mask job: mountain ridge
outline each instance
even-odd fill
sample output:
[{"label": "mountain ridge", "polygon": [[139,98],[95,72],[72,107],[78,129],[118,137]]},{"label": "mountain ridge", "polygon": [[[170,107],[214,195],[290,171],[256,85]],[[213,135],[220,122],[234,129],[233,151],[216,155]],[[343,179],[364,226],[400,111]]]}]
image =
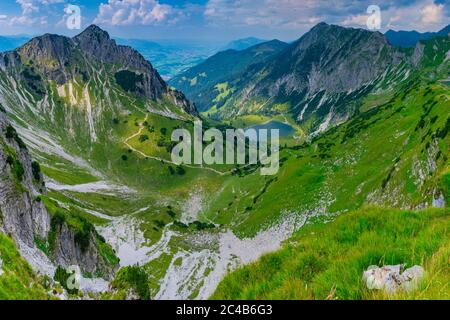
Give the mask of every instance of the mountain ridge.
[{"label": "mountain ridge", "polygon": [[421,33],[415,30],[409,31],[405,31],[401,30],[397,31],[391,29],[386,32],[385,35],[388,39],[392,45],[404,48],[410,48],[415,46],[419,41],[423,40],[427,40],[435,37],[448,35],[450,32],[450,25],[447,26],[440,30],[436,32],[429,32]]},{"label": "mountain ridge", "polygon": [[285,48],[287,44],[278,40],[270,40],[272,41],[263,42],[240,51],[231,49],[219,52],[198,65],[175,77],[169,81],[169,84],[179,89],[184,92],[189,92],[188,95],[191,100],[195,99],[200,110],[204,112],[205,106],[204,99],[209,97],[199,97],[198,94],[201,93],[212,98],[215,98],[216,86],[236,77],[252,64],[257,64],[262,62]]},{"label": "mountain ridge", "polygon": [[[135,73],[132,86],[134,93],[152,100],[160,99],[163,94],[171,96],[174,103],[180,106],[187,112],[197,116],[196,107],[185,98],[181,92],[177,92],[168,87],[157,71],[153,67],[140,53],[128,46],[117,45],[115,40],[111,39],[108,33],[95,25],[91,25],[78,35],[72,38],[51,34],[47,34],[32,39],[14,51],[0,54],[0,67],[5,69],[12,64],[14,68],[21,64],[27,64],[31,62],[38,71],[46,76],[50,80],[54,80],[59,85],[63,85],[73,78],[81,75],[85,82],[89,81],[89,72],[85,62],[80,63],[81,59],[85,61],[93,60],[113,65],[120,65],[118,71],[124,70]],[[41,82],[38,75],[32,75],[37,82]]]},{"label": "mountain ridge", "polygon": [[220,51],[224,51],[232,49],[234,50],[241,51],[249,48],[259,44],[261,43],[268,42],[268,40],[265,40],[254,37],[249,37],[245,38],[234,40],[230,42],[225,46],[220,49]]},{"label": "mountain ridge", "polygon": [[[196,86],[183,85],[179,87],[195,102],[202,100],[200,110],[212,109],[206,112],[215,119],[228,119],[254,113],[269,116],[282,112],[291,116],[310,133],[324,130],[330,125],[337,124],[349,118],[356,109],[352,102],[357,97],[367,93],[388,76],[385,72],[405,72],[399,69],[395,70],[406,58],[405,53],[392,47],[381,33],[320,23],[300,38],[264,61],[246,66],[239,76],[227,82],[226,94],[220,94],[220,104],[210,94],[212,88],[196,91]],[[205,101],[204,94],[210,101]],[[175,87],[177,82],[171,82]]]}]

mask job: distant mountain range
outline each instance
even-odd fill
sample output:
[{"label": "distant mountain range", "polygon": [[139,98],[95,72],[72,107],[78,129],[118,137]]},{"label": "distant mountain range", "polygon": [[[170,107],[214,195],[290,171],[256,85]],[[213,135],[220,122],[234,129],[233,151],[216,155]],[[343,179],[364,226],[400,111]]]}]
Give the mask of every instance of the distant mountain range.
[{"label": "distant mountain range", "polygon": [[413,47],[421,40],[427,40],[439,36],[444,36],[450,34],[450,25],[448,25],[441,30],[437,32],[428,32],[422,33],[415,31],[398,31],[390,30],[385,33],[385,35],[391,44],[395,46],[400,47],[406,48]]},{"label": "distant mountain range", "polygon": [[0,52],[2,52],[12,50],[22,45],[27,42],[30,38],[31,37],[21,36],[0,36]]},{"label": "distant mountain range", "polygon": [[[276,39],[271,41],[262,43],[241,51],[231,49],[219,52],[202,63],[175,77],[169,81],[169,84],[186,92],[189,94],[188,98],[192,99],[196,102],[198,109],[203,111],[210,107],[210,103],[216,96],[216,89],[222,91],[222,94],[228,94],[227,82],[234,78],[251,65],[261,63],[285,48],[287,44]],[[221,84],[224,85],[219,89],[215,88]]]},{"label": "distant mountain range", "polygon": [[138,39],[124,39],[120,38],[116,39],[119,44],[133,47],[138,51],[157,68],[163,78],[168,80],[192,67],[198,65],[211,56],[218,52],[232,50],[240,51],[267,41],[258,38],[250,37],[249,38],[239,39],[231,42],[224,46],[219,43],[204,42],[172,41],[163,40],[159,41],[155,41]]},{"label": "distant mountain range", "polygon": [[382,34],[360,29],[352,29],[320,23],[294,43],[288,44],[276,40],[258,45],[243,51],[235,51],[231,50],[219,53],[197,66],[172,79],[169,84],[184,92],[188,98],[194,101],[200,111],[207,111],[210,116],[219,119],[226,119],[246,114],[277,114],[281,109],[290,114],[299,122],[307,122],[310,130],[325,130],[328,126],[347,118],[353,111],[352,103],[360,90],[364,91],[367,84],[383,74],[388,66],[394,68],[400,61],[401,54],[391,46]]},{"label": "distant mountain range", "polygon": [[127,39],[117,38],[117,43],[121,45],[126,45],[132,47],[137,50],[158,69],[163,79],[167,80],[184,71],[200,63],[216,52],[220,44],[214,43],[195,43],[184,41],[156,41],[137,39]]},{"label": "distant mountain range", "polygon": [[222,48],[219,50],[222,51],[230,50],[230,49],[239,51],[244,50],[251,47],[264,42],[268,42],[265,40],[253,37],[247,37],[249,38],[245,38],[232,41]]}]

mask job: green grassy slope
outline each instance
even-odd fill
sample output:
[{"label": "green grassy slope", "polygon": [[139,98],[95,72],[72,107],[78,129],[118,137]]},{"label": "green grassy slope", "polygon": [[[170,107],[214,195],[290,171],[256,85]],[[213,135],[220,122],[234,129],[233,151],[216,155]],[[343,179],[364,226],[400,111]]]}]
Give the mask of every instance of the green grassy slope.
[{"label": "green grassy slope", "polygon": [[[386,299],[450,299],[450,271],[448,263],[450,256],[450,248],[448,240],[450,235],[450,209],[440,209],[416,211],[404,211],[366,207],[354,212],[345,214],[328,224],[314,223],[305,227],[288,242],[279,252],[265,256],[256,263],[247,266],[226,277],[219,286],[212,299]],[[409,267],[417,264],[425,268],[426,276],[417,289],[409,293],[400,292],[393,296],[388,296],[380,292],[367,290],[362,280],[362,273],[371,265],[392,265],[405,263]]]},{"label": "green grassy slope", "polygon": [[[213,215],[217,220],[232,224],[237,232],[244,236],[253,235],[258,232],[254,226],[269,225],[287,213],[308,214],[310,223],[298,232],[279,252],[265,256],[257,262],[228,275],[218,287],[212,299],[418,299],[449,299],[449,242],[450,210],[448,206],[449,196],[449,135],[450,123],[448,83],[441,80],[448,78],[448,40],[441,38],[426,42],[420,72],[409,74],[409,80],[363,99],[361,111],[349,121],[298,147],[282,150],[283,165],[277,178],[264,181],[255,175],[244,176],[240,182],[230,181],[224,192],[210,204],[218,211]],[[417,290],[407,293],[401,292],[394,296],[365,289],[361,279],[363,271],[371,265],[403,264],[421,264],[426,270],[425,278]],[[324,219],[316,213],[341,214],[334,222]],[[439,209],[419,209],[444,204],[437,199],[443,199],[447,207]],[[224,211],[218,209],[228,202],[230,206]]]},{"label": "green grassy slope", "polygon": [[0,268],[4,273],[0,272],[0,300],[45,300],[50,299],[50,295],[46,292],[51,289],[46,289],[43,287],[44,279],[40,278],[34,273],[29,265],[20,255],[13,241],[4,234],[0,233],[0,257],[2,261],[2,265]]},{"label": "green grassy slope", "polygon": [[446,189],[443,185],[444,175],[448,173],[449,119],[448,105],[449,95],[448,86],[440,83],[423,83],[419,78],[408,90],[400,87],[394,97],[387,102],[362,113],[346,123],[313,140],[298,147],[282,149],[280,156],[283,164],[277,177],[261,177],[257,172],[238,179],[232,178],[227,181],[222,192],[214,197],[209,205],[208,216],[220,223],[234,224],[235,230],[245,235],[255,234],[262,226],[271,224],[285,212],[307,213],[311,214],[319,212],[337,213],[358,208],[367,203],[385,206],[412,207],[431,205],[433,196],[437,197]]}]

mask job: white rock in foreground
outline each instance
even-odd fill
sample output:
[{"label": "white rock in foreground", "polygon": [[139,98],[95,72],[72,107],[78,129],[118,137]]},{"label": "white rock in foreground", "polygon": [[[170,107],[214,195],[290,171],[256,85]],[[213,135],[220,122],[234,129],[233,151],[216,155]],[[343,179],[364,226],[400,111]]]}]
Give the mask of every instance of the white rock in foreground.
[{"label": "white rock in foreground", "polygon": [[424,275],[424,269],[418,265],[405,270],[402,274],[401,271],[404,265],[398,265],[392,266],[388,265],[383,267],[371,266],[363,273],[363,277],[368,289],[384,290],[388,293],[393,293],[399,290],[409,291],[415,289]]},{"label": "white rock in foreground", "polygon": [[5,272],[2,270],[3,262],[1,256],[0,257],[0,276]]}]

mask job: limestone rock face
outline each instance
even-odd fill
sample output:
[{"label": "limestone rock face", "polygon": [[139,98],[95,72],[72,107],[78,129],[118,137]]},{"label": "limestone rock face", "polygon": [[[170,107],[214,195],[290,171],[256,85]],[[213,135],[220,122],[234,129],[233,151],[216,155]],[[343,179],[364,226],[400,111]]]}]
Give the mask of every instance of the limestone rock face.
[{"label": "limestone rock face", "polygon": [[183,109],[187,113],[195,116],[199,116],[199,114],[196,107],[192,102],[188,100],[182,92],[175,90],[169,89],[169,94],[172,99],[174,104]]},{"label": "limestone rock face", "polygon": [[[51,228],[51,216],[40,198],[46,191],[41,173],[34,169],[32,160],[25,146],[3,113],[0,110],[0,229],[15,240],[21,250],[37,250],[36,239],[48,239]],[[100,272],[107,278],[111,277],[118,266],[109,264],[99,252],[99,248],[94,229],[89,235],[89,240],[86,248],[82,248],[76,240],[76,231],[72,230],[65,222],[55,229],[55,248],[50,258],[57,265],[68,267],[74,265],[79,266],[82,270],[93,274]]]},{"label": "limestone rock face", "polygon": [[[11,126],[4,115],[0,113],[0,205],[1,221],[6,232],[12,235],[15,239],[19,239],[29,246],[34,246],[34,240],[36,236],[45,238],[50,230],[50,216],[42,203],[38,200],[38,195],[45,192],[42,176],[37,179],[34,176],[32,170],[32,161],[26,148],[14,137],[8,138],[11,134]],[[21,181],[19,181],[18,176],[21,172]]]},{"label": "limestone rock face", "polygon": [[108,264],[102,256],[97,245],[96,236],[94,232],[91,233],[89,239],[89,245],[85,248],[80,248],[80,246],[76,240],[76,232],[70,228],[65,223],[64,225],[59,226],[56,232],[58,237],[58,240],[55,246],[54,253],[54,261],[56,265],[69,266],[80,266],[83,271],[93,274],[100,272],[108,279],[113,276],[118,266]]},{"label": "limestone rock face", "polygon": [[366,284],[368,289],[383,290],[390,294],[394,293],[400,290],[409,291],[417,287],[418,283],[424,277],[424,269],[419,266],[414,266],[401,272],[403,268],[403,265],[388,265],[383,267],[371,266],[363,273],[363,279]]},{"label": "limestone rock face", "polygon": [[329,93],[344,92],[357,89],[366,83],[380,76],[389,65],[394,65],[400,61],[395,55],[387,40],[381,33],[358,29],[350,29],[321,23],[316,26],[285,51],[267,67],[268,73],[266,82],[262,81],[255,88],[255,92],[268,90],[272,95],[286,94],[284,95],[300,94],[306,91],[311,94],[323,90]]}]

